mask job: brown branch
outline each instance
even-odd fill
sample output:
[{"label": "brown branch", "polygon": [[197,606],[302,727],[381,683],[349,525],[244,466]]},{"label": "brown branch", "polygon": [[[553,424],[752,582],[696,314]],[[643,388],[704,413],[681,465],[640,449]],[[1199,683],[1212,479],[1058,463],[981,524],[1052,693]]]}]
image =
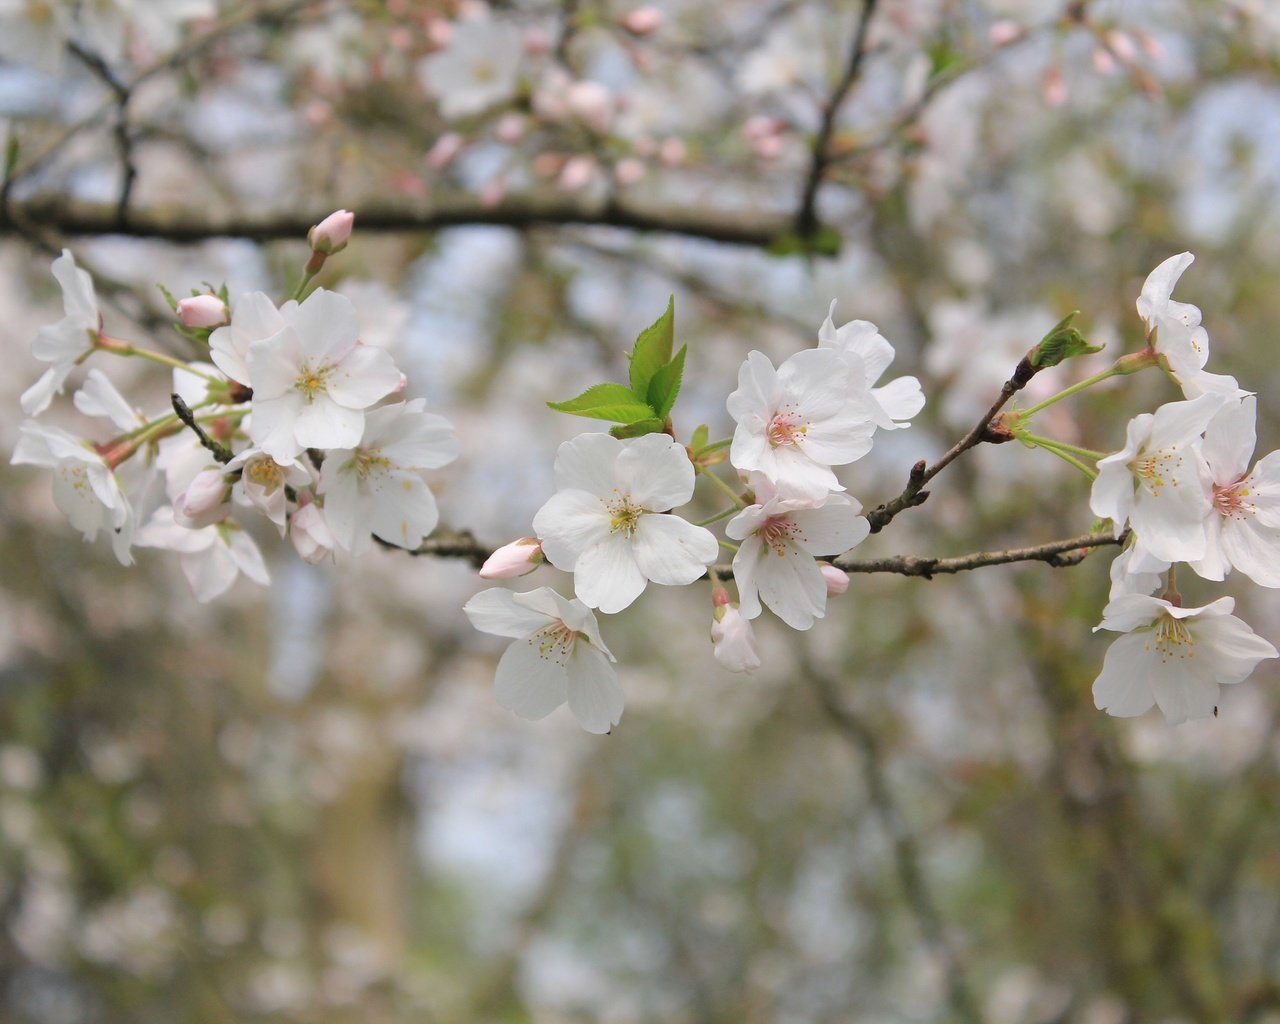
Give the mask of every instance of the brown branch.
[{"label": "brown branch", "polygon": [[[765,247],[790,230],[790,217],[731,210],[717,211],[704,208],[666,208],[572,196],[513,196],[498,207],[487,206],[476,197],[460,194],[410,208],[387,206],[361,207],[357,226],[362,233],[418,233],[465,225],[495,225],[522,229],[576,225],[598,225],[700,238],[730,244]],[[210,215],[207,211],[171,206],[132,209],[126,222],[114,205],[75,202],[60,194],[11,203],[0,214],[0,232],[10,232],[31,224],[73,236],[120,235],[151,238],[181,244],[194,244],[212,238],[244,238],[259,241],[303,238],[331,209],[283,213],[272,211],[254,215]]]},{"label": "brown branch", "polygon": [[864,0],[844,72],[824,107],[820,127],[812,145],[810,168],[803,187],[802,195],[795,221],[795,232],[802,238],[810,238],[817,227],[816,206],[817,193],[831,159],[830,146],[839,110],[860,75],[866,52],[866,42],[869,25],[877,5],[877,0]]},{"label": "brown branch", "polygon": [[922,459],[913,466],[907,485],[899,496],[878,506],[867,514],[872,533],[880,532],[900,511],[923,504],[930,493],[923,489],[933,478],[964,452],[983,442],[1001,443],[1012,439],[1012,435],[999,430],[994,421],[1001,410],[1015,393],[1025,387],[1037,371],[1025,356],[1009,380],[1005,382],[995,401],[974,427],[938,460],[930,466]]},{"label": "brown branch", "polygon": [[919,556],[892,556],[876,559],[852,559],[842,556],[832,560],[835,566],[849,573],[891,573],[928,579],[936,575],[954,574],[989,566],[1029,561],[1040,561],[1059,568],[1077,565],[1097,547],[1124,545],[1128,535],[1127,531],[1118,538],[1110,534],[1087,534],[1035,546],[994,551],[981,551],[950,558]]}]

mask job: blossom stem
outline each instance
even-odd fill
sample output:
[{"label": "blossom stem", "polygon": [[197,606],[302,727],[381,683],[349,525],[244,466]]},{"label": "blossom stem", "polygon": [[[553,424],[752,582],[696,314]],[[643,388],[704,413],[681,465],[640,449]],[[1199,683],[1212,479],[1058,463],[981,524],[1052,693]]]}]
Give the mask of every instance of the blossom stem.
[{"label": "blossom stem", "polygon": [[[1054,442],[1047,439],[1041,439],[1036,446],[1055,455],[1080,471],[1094,481],[1097,477],[1097,471],[1091,468]],[[1031,435],[1023,435],[1029,440]]]},{"label": "blossom stem", "polygon": [[726,509],[721,512],[706,519],[696,522],[694,525],[701,527],[705,527],[728,518],[736,514],[741,510],[741,505]]},{"label": "blossom stem", "polygon": [[698,456],[722,450],[731,446],[732,442],[732,437],[707,444],[697,449],[694,454]]},{"label": "blossom stem", "polygon": [[734,503],[735,507],[734,511],[740,510],[746,507],[740,496],[725,482],[715,474],[702,469],[700,474],[708,479],[723,491]]},{"label": "blossom stem", "polygon": [[730,542],[723,540],[719,540],[718,543],[721,547],[736,553],[739,549],[739,546]]},{"label": "blossom stem", "polygon": [[182,360],[148,349],[140,348],[122,340],[100,335],[97,348],[122,356],[136,356],[163,365],[182,370],[210,382],[220,382],[220,377],[195,369]]},{"label": "blossom stem", "polygon": [[309,270],[305,270],[299,284],[290,298],[296,301],[301,301],[304,292],[316,275],[316,271]]},{"label": "blossom stem", "polygon": [[1025,432],[1018,435],[1023,439],[1040,447],[1053,447],[1069,453],[1089,459],[1095,462],[1106,457],[1107,453],[1101,452],[1073,445],[1063,441],[1040,436],[1029,432]]},{"label": "blossom stem", "polygon": [[1029,408],[1017,411],[1018,419],[1028,419],[1044,409],[1062,400],[1078,393],[1096,384],[1118,375],[1122,375],[1125,371],[1114,365],[1107,369],[1061,391],[1056,394]]}]

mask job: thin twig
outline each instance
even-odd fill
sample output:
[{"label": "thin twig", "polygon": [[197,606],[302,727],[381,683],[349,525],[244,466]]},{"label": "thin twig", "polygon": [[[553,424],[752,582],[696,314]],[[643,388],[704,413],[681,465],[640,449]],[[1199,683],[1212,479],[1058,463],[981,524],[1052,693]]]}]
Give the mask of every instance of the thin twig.
[{"label": "thin twig", "polygon": [[852,559],[842,556],[832,561],[835,566],[849,573],[891,573],[928,579],[936,575],[952,574],[995,565],[1029,561],[1041,561],[1058,568],[1074,566],[1083,561],[1094,548],[1123,545],[1128,537],[1127,532],[1120,536],[1092,533],[1035,546],[994,551],[981,551],[950,558],[918,556],[892,556],[876,559]]},{"label": "thin twig", "polygon": [[831,159],[830,146],[839,110],[860,75],[865,54],[868,29],[877,5],[877,0],[865,0],[856,28],[847,62],[842,76],[824,106],[820,128],[812,143],[810,166],[802,191],[802,196],[796,215],[796,233],[802,238],[809,238],[817,227],[816,208],[817,193]]},{"label": "thin twig", "polygon": [[224,465],[234,459],[234,454],[231,449],[212,438],[198,423],[192,411],[180,395],[173,393],[171,397],[171,404],[178,418],[197,435],[202,446],[212,454],[216,461]]}]

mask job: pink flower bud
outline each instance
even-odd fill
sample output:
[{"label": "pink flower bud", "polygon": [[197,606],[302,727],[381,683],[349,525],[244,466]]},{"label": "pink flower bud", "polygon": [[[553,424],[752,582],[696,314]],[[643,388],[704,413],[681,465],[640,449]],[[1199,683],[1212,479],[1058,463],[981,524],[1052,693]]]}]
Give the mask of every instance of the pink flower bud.
[{"label": "pink flower bud", "polygon": [[1003,47],[1016,41],[1024,35],[1024,28],[1016,22],[1008,19],[1003,19],[992,24],[988,33],[988,38],[991,44],[996,47]]},{"label": "pink flower bud", "polygon": [[638,183],[646,175],[646,169],[643,162],[629,156],[619,161],[614,169],[615,179],[620,186],[627,187]]},{"label": "pink flower bud", "polygon": [[232,486],[226,479],[222,469],[218,467],[203,470],[194,477],[186,490],[173,501],[174,520],[177,524],[192,529],[198,529],[212,525],[224,519],[230,512],[230,497]]},{"label": "pink flower bud", "polygon": [[335,541],[319,506],[311,502],[299,507],[289,519],[290,537],[297,552],[302,559],[311,564],[317,564],[332,555],[335,545]]},{"label": "pink flower bud", "polygon": [[346,210],[338,210],[328,216],[310,230],[308,237],[308,241],[313,251],[329,255],[340,251],[345,248],[352,233],[354,222],[354,214]]},{"label": "pink flower bud", "polygon": [[566,98],[569,109],[581,120],[599,133],[606,132],[615,110],[613,95],[609,89],[600,83],[591,81],[580,81],[572,83],[567,92]]},{"label": "pink flower bud", "polygon": [[828,598],[839,596],[846,592],[850,583],[848,574],[844,571],[829,563],[823,563],[820,568],[826,584]]},{"label": "pink flower bud", "polygon": [[578,155],[569,159],[564,166],[558,179],[558,186],[565,191],[576,191],[586,187],[595,179],[598,167],[593,157]]},{"label": "pink flower bud", "polygon": [[649,35],[660,27],[664,19],[661,11],[653,7],[640,7],[626,14],[621,20],[622,27],[633,34],[639,36]]},{"label": "pink flower bud", "polygon": [[711,630],[714,657],[726,669],[736,672],[749,672],[759,667],[761,663],[756,647],[754,633],[749,621],[742,616],[738,608],[732,605],[723,605],[716,608],[715,617]]},{"label": "pink flower bud", "polygon": [[526,132],[526,119],[523,115],[512,112],[508,112],[500,117],[494,127],[494,137],[500,141],[508,144],[512,144],[520,140]]},{"label": "pink flower bud", "polygon": [[1105,40],[1111,51],[1118,60],[1126,64],[1131,64],[1137,58],[1137,49],[1131,37],[1125,33],[1118,30],[1110,30],[1105,35]]},{"label": "pink flower bud", "polygon": [[439,170],[448,166],[462,150],[464,143],[463,137],[459,133],[449,132],[440,136],[428,151],[425,157],[426,166],[434,170]]},{"label": "pink flower bud", "polygon": [[229,324],[229,312],[226,305],[220,297],[210,294],[205,294],[178,300],[177,311],[181,321],[187,328],[214,328]]},{"label": "pink flower bud", "polygon": [[479,574],[483,579],[507,579],[520,577],[528,574],[544,561],[540,541],[534,537],[525,537],[501,547],[491,554],[480,569]]},{"label": "pink flower bud", "polygon": [[1100,75],[1104,76],[1109,75],[1114,72],[1116,64],[1114,59],[1110,52],[1100,47],[1094,49],[1091,55],[1091,62],[1095,71]]}]

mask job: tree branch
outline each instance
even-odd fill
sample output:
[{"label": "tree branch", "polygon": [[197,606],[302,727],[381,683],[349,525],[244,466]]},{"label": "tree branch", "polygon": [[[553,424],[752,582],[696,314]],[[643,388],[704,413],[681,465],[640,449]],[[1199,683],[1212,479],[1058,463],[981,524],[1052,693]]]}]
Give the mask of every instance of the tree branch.
[{"label": "tree branch", "polygon": [[795,221],[795,232],[802,238],[809,238],[817,227],[816,208],[817,193],[831,159],[830,145],[840,107],[859,78],[866,51],[867,34],[878,0],[865,0],[863,5],[843,75],[824,106],[820,128],[813,141],[810,166],[803,188],[802,195]]},{"label": "tree branch", "polygon": [[919,556],[892,556],[876,559],[850,559],[842,555],[831,563],[849,573],[891,573],[928,579],[936,575],[954,574],[994,565],[1028,561],[1040,561],[1059,568],[1077,565],[1097,547],[1124,545],[1128,537],[1127,531],[1119,537],[1092,533],[1035,546],[994,551],[981,551],[950,558]]},{"label": "tree branch", "polygon": [[[386,206],[361,207],[358,224],[361,233],[416,233],[467,225],[493,225],[524,229],[548,226],[599,225],[680,235],[730,244],[765,247],[792,229],[790,217],[733,210],[716,211],[705,208],[661,208],[612,199],[602,201],[578,196],[513,196],[498,207],[487,206],[476,197],[459,194],[409,208]],[[327,215],[331,209],[284,213],[273,211],[252,215],[230,214],[222,216],[175,206],[134,208],[126,221],[114,205],[74,202],[59,194],[10,203],[0,214],[0,232],[14,232],[24,225],[35,225],[75,236],[124,235],[187,244],[225,237],[257,240],[304,239],[309,229]]]}]

